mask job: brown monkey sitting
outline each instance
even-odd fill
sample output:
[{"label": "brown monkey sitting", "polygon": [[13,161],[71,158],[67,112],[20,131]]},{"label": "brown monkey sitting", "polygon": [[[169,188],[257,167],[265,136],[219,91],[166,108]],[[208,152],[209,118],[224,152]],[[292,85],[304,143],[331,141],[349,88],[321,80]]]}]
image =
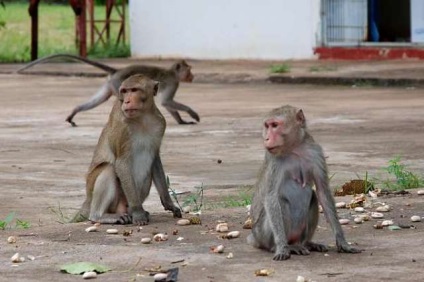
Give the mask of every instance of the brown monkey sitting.
[{"label": "brown monkey sitting", "polygon": [[142,206],[150,191],[152,179],[157,189],[162,203],[165,209],[173,212],[174,217],[181,217],[181,211],[173,203],[169,193],[159,152],[166,125],[165,119],[155,105],[154,98],[158,90],[158,83],[142,75],[134,75],[123,81],[119,89],[118,97],[110,114],[109,120],[101,134],[88,173],[86,181],[86,199],[80,211],[74,218],[74,222],[88,219],[94,222],[113,224],[117,223],[124,224],[131,223],[143,225],[149,223],[149,214]]},{"label": "brown monkey sitting", "polygon": [[[306,121],[302,110],[289,106],[284,106],[271,111],[264,120],[263,131],[264,145],[266,149],[265,158],[257,183],[251,207],[251,214],[253,222],[252,232],[248,238],[248,243],[256,247],[274,252],[273,260],[284,260],[289,259],[291,254],[309,255],[310,251],[327,252],[326,246],[311,242],[318,223],[318,201],[322,206],[326,217],[329,222],[336,237],[336,243],[338,252],[357,253],[362,251],[350,246],[346,241],[340,224],[338,220],[333,198],[328,185],[327,167],[322,149],[314,140],[306,128]],[[315,183],[317,194],[311,189]]]}]

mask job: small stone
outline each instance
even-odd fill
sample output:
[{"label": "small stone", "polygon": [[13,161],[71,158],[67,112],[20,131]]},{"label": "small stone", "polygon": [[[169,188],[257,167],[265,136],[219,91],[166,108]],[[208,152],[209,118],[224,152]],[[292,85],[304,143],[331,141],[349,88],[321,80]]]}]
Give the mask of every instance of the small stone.
[{"label": "small stone", "polygon": [[225,257],[228,259],[232,259],[234,257],[232,252],[231,252]]},{"label": "small stone", "polygon": [[411,217],[411,221],[414,222],[420,222],[421,221],[421,217],[416,215],[415,215]]},{"label": "small stone", "polygon": [[34,261],[35,260],[35,256],[29,255],[27,255],[27,257],[29,260]]},{"label": "small stone", "polygon": [[369,221],[370,220],[370,216],[367,214],[362,214],[358,216],[364,221]]},{"label": "small stone", "polygon": [[99,229],[98,228],[96,225],[92,225],[94,226],[91,226],[85,229],[86,232],[95,232]]},{"label": "small stone", "polygon": [[228,224],[226,223],[220,223],[216,225],[216,231],[219,232],[228,232],[229,228],[228,229]]},{"label": "small stone", "polygon": [[181,241],[185,239],[183,237],[179,237],[178,236],[177,241]]},{"label": "small stone", "polygon": [[167,273],[158,273],[153,276],[155,282],[156,281],[165,281],[168,276]]},{"label": "small stone", "polygon": [[395,223],[391,220],[385,220],[380,224],[383,226],[389,226],[394,224]]},{"label": "small stone", "polygon": [[344,202],[339,202],[335,204],[336,208],[345,208],[346,207],[346,203]]},{"label": "small stone", "polygon": [[229,239],[238,238],[240,236],[240,232],[238,231],[232,231],[230,232],[225,235],[224,234],[225,239]]},{"label": "small stone", "polygon": [[93,279],[97,277],[97,273],[94,271],[87,271],[89,272],[85,272],[82,276],[83,279]]},{"label": "small stone", "polygon": [[15,253],[11,258],[11,261],[14,263],[18,263],[23,262],[22,258],[21,258],[19,253]]},{"label": "small stone", "polygon": [[390,211],[390,206],[386,205],[382,205],[384,206],[377,207],[376,210],[378,212],[386,212]]},{"label": "small stone", "polygon": [[424,195],[424,190],[418,190],[417,193],[419,195]]},{"label": "small stone", "polygon": [[144,237],[146,238],[142,238],[141,241],[142,244],[150,244],[152,240],[150,237]]},{"label": "small stone", "polygon": [[376,212],[372,212],[371,215],[371,217],[377,219],[382,218],[385,216],[381,213]]},{"label": "small stone", "polygon": [[214,253],[223,253],[225,248],[223,245],[220,245],[216,246],[210,247],[210,250]]},{"label": "small stone", "polygon": [[189,219],[181,219],[177,221],[177,225],[183,226],[188,225],[190,225],[191,224]]},{"label": "small stone", "polygon": [[153,240],[158,241],[156,242],[163,241],[167,241],[168,239],[168,235],[163,233],[159,233],[153,236]]},{"label": "small stone", "polygon": [[356,207],[355,206],[354,211],[360,213],[362,213],[366,210],[362,207]]},{"label": "small stone", "polygon": [[355,216],[354,221],[356,224],[360,224],[364,222],[362,221],[364,221],[362,217],[356,217]]},{"label": "small stone", "polygon": [[7,240],[7,241],[9,244],[13,244],[17,242],[17,240],[15,236],[9,236]]},{"label": "small stone", "polygon": [[111,234],[118,234],[119,230],[118,232],[118,229],[108,229],[107,228],[106,233]]},{"label": "small stone", "polygon": [[348,219],[339,219],[339,223],[342,225],[346,225],[349,224],[350,220]]},{"label": "small stone", "polygon": [[297,276],[296,282],[304,282],[307,280],[302,276]]}]

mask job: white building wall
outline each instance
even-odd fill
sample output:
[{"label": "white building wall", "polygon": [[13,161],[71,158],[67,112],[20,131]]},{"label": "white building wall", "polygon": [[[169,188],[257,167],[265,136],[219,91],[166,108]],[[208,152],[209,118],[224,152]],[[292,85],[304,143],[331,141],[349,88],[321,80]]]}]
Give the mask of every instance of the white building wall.
[{"label": "white building wall", "polygon": [[320,33],[319,12],[319,0],[129,0],[132,57],[185,57],[201,59],[291,59],[312,58],[314,48]]}]

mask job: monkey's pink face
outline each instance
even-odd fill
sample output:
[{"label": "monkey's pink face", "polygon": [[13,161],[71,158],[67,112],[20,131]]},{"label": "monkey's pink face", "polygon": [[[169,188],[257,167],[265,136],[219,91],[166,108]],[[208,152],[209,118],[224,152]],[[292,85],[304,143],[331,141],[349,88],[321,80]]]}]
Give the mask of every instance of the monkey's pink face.
[{"label": "monkey's pink face", "polygon": [[130,88],[121,88],[120,93],[123,97],[121,108],[123,113],[125,117],[129,119],[133,119],[138,117],[142,114],[143,110],[148,109],[152,102],[150,101],[152,97],[150,98],[142,89],[135,87]]},{"label": "monkey's pink face", "polygon": [[264,145],[268,152],[274,155],[280,155],[283,151],[285,143],[283,138],[284,130],[284,121],[281,119],[275,118],[271,118],[266,120],[265,119],[263,131]]}]

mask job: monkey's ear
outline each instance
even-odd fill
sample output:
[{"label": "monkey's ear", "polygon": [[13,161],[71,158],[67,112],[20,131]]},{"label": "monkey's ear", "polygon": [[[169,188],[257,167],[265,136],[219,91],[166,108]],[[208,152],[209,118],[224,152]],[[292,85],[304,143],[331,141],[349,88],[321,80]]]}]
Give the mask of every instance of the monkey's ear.
[{"label": "monkey's ear", "polygon": [[178,72],[181,68],[181,63],[177,63],[176,65],[176,69]]},{"label": "monkey's ear", "polygon": [[159,86],[160,82],[156,81],[154,81],[154,96],[156,96],[158,92],[159,88]]},{"label": "monkey's ear", "polygon": [[302,109],[299,109],[296,114],[296,118],[297,122],[303,126],[305,125],[306,121],[304,114]]}]

